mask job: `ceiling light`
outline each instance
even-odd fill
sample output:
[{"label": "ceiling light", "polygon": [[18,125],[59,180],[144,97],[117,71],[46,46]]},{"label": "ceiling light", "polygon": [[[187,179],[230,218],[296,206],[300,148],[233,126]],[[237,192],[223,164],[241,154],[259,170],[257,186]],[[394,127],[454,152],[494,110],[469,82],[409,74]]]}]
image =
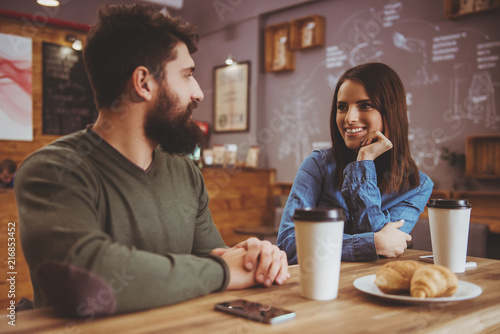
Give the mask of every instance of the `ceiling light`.
[{"label": "ceiling light", "polygon": [[37,3],[44,6],[51,7],[56,7],[60,5],[60,4],[58,0],[37,0]]},{"label": "ceiling light", "polygon": [[142,0],[143,2],[147,2],[158,5],[163,6],[164,6],[178,10],[180,10],[183,6],[183,0]]}]

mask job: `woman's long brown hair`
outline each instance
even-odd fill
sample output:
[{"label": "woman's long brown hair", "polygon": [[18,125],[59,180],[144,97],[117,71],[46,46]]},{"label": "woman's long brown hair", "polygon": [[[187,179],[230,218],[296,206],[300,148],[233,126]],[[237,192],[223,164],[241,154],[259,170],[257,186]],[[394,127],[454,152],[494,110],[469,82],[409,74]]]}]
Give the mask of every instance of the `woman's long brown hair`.
[{"label": "woman's long brown hair", "polygon": [[330,119],[330,131],[334,154],[337,166],[336,175],[336,185],[340,189],[343,182],[343,171],[348,163],[356,160],[356,152],[347,148],[336,123],[338,91],[341,85],[347,80],[355,81],[363,85],[375,108],[380,112],[385,128],[385,134],[392,143],[394,147],[374,160],[377,173],[378,186],[382,193],[399,192],[415,188],[420,184],[419,171],[410,153],[408,137],[409,126],[408,121],[405,89],[397,73],[387,65],[380,63],[366,63],[347,70],[340,78],[335,89]]}]

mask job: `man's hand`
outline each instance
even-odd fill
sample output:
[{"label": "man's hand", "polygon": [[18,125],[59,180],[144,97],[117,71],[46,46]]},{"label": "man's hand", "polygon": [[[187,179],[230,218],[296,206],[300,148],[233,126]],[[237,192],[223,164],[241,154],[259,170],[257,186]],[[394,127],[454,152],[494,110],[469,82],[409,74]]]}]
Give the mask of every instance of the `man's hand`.
[{"label": "man's hand", "polygon": [[[255,280],[255,274],[256,270],[245,270],[244,265],[247,251],[242,248],[233,248],[228,249],[222,249],[220,248],[213,251],[212,250],[212,254],[218,255],[222,257],[228,266],[230,274],[230,279],[227,288],[229,290],[244,289],[256,285],[257,283]],[[220,255],[216,250],[224,250]]]},{"label": "man's hand", "polygon": [[377,255],[381,255],[387,257],[396,257],[404,253],[404,252],[407,247],[407,243],[412,239],[410,235],[399,230],[404,224],[404,219],[396,222],[391,223],[387,223],[379,232],[374,233],[374,239]]},{"label": "man's hand", "polygon": [[269,241],[262,241],[254,237],[246,240],[229,249],[221,249],[223,248],[214,249],[211,253],[220,256],[224,258],[223,254],[231,250],[242,248],[246,250],[242,267],[248,271],[255,271],[255,282],[264,284],[266,286],[271,286],[275,282],[278,284],[283,284],[289,277],[287,259],[286,253],[280,250],[276,245],[272,245]]}]

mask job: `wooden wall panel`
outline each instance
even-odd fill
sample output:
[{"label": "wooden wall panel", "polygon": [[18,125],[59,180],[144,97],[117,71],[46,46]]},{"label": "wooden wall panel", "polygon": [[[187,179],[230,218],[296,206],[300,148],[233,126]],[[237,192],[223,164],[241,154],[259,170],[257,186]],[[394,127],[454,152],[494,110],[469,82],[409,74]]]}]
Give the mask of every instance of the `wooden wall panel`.
[{"label": "wooden wall panel", "polygon": [[33,152],[40,148],[45,146],[59,137],[52,135],[42,135],[42,42],[48,42],[67,46],[71,46],[70,42],[65,41],[65,37],[69,33],[73,34],[85,41],[86,33],[65,29],[53,27],[39,22],[35,23],[27,21],[24,22],[19,20],[2,17],[0,17],[0,33],[2,33],[28,37],[32,39],[32,76],[33,126],[33,141],[10,141],[0,140],[0,160],[7,158],[14,160],[18,165],[28,156]]},{"label": "wooden wall panel", "polygon": [[228,246],[232,246],[239,242],[248,238],[248,235],[235,234],[234,229],[245,226],[269,226],[273,224],[273,191],[272,187],[275,180],[275,170],[271,169],[203,169],[202,172],[209,195],[210,199],[209,206],[215,223],[225,242]]}]

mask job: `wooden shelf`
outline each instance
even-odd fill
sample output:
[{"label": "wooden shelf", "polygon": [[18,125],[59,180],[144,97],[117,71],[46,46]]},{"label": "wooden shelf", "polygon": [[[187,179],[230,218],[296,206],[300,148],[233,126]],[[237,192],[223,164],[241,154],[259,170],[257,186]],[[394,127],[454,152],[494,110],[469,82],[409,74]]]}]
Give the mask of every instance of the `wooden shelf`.
[{"label": "wooden shelf", "polygon": [[466,140],[466,176],[471,178],[490,179],[496,179],[500,178],[500,135],[487,135],[485,136],[469,136]]},{"label": "wooden shelf", "polygon": [[265,32],[265,68],[266,72],[294,71],[295,67],[295,55],[290,46],[290,25],[288,22],[284,22],[266,27]]},{"label": "wooden shelf", "polygon": [[500,9],[500,1],[496,0],[444,0],[444,17],[448,19],[456,19],[469,16],[492,11]]},{"label": "wooden shelf", "polygon": [[302,18],[291,20],[290,42],[292,50],[309,49],[309,48],[322,47],[325,45],[325,17],[318,15],[313,15]]}]

